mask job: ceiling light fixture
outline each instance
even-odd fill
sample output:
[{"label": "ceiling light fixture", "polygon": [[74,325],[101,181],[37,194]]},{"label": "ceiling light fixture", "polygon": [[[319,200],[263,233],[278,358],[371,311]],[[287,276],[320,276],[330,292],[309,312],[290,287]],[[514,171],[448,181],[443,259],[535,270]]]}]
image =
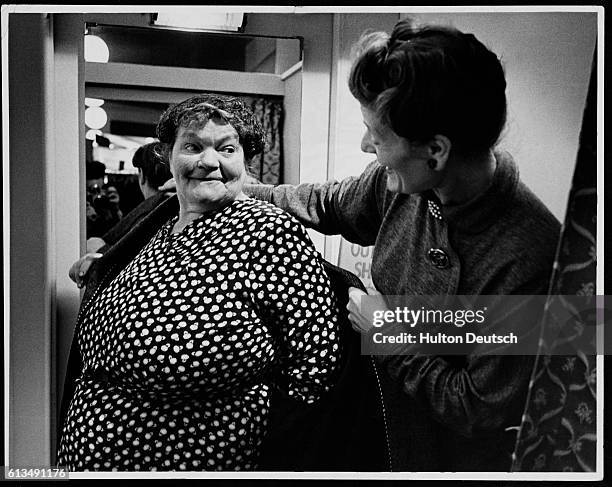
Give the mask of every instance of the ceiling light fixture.
[{"label": "ceiling light fixture", "polygon": [[100,107],[88,107],[85,111],[85,122],[86,126],[92,129],[102,129],[106,124],[108,120],[108,117],[104,109]]},{"label": "ceiling light fixture", "polygon": [[107,63],[109,60],[110,54],[108,46],[103,39],[95,35],[88,34],[84,36],[84,57],[87,62]]},{"label": "ceiling light fixture", "polygon": [[170,27],[188,30],[223,31],[230,31],[237,32],[241,30],[244,20],[244,13],[232,12],[217,12],[199,8],[186,8],[184,9],[169,11],[163,11],[153,15],[152,24],[161,27]]},{"label": "ceiling light fixture", "polygon": [[85,100],[85,105],[88,107],[99,107],[103,105],[104,104],[104,100],[102,99],[86,97]]}]

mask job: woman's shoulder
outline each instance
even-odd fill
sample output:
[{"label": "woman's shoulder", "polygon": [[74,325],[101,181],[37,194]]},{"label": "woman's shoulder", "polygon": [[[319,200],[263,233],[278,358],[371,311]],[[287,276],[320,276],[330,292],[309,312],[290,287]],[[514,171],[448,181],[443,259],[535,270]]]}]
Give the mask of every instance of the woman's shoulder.
[{"label": "woman's shoulder", "polygon": [[540,198],[525,184],[520,180],[517,189],[514,203],[516,210],[516,217],[529,216],[523,220],[531,229],[539,228],[544,231],[557,230],[560,228],[560,222],[553,214]]},{"label": "woman's shoulder", "polygon": [[505,223],[511,233],[515,233],[528,240],[532,237],[536,237],[544,235],[555,241],[558,236],[556,234],[560,228],[560,222],[553,214],[541,199],[527,186],[519,176],[519,172],[516,164],[508,153],[501,152],[497,155],[503,162],[505,172],[504,176],[511,181],[497,197],[502,218],[501,221]]},{"label": "woman's shoulder", "polygon": [[251,198],[242,201],[239,210],[240,218],[248,221],[252,224],[256,224],[258,229],[265,232],[279,228],[283,228],[287,230],[293,229],[305,233],[305,229],[301,223],[294,217],[282,209],[269,202]]},{"label": "woman's shoulder", "polygon": [[[299,248],[304,255],[317,255],[315,247],[305,227],[294,217],[285,211],[268,202],[255,199],[249,199],[241,202],[239,211],[242,215],[237,226],[242,226],[247,228],[252,246],[264,246],[268,249],[270,244],[286,250],[288,248]],[[286,253],[283,249],[282,253]]]},{"label": "woman's shoulder", "polygon": [[499,237],[499,244],[500,250],[504,250],[508,255],[519,254],[526,260],[530,262],[534,261],[539,262],[548,261],[553,257],[556,250],[561,224],[543,202],[520,180],[513,196],[505,201],[506,209],[500,216],[499,226],[502,233]]}]

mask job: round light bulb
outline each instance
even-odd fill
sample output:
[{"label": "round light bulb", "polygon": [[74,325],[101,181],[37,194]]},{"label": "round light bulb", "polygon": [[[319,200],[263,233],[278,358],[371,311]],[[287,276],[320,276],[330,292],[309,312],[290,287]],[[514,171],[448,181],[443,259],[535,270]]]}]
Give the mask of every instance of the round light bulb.
[{"label": "round light bulb", "polygon": [[104,63],[108,62],[110,53],[107,44],[100,37],[93,35],[85,35],[84,53],[85,61],[90,62],[95,62]]},{"label": "round light bulb", "polygon": [[85,100],[85,105],[88,107],[98,107],[103,105],[104,104],[104,100],[102,99],[86,97]]},{"label": "round light bulb", "polygon": [[106,124],[108,120],[107,114],[103,108],[99,107],[88,107],[85,111],[85,123],[89,128],[94,129],[99,129],[103,128]]},{"label": "round light bulb", "polygon": [[97,135],[102,135],[102,133],[100,130],[90,129],[86,132],[85,138],[89,140],[95,141]]}]

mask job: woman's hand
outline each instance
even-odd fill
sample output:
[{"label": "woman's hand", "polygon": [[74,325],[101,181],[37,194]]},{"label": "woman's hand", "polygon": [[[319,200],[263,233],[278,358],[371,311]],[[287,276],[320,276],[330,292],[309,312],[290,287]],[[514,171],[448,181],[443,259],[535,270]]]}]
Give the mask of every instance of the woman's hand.
[{"label": "woman's hand", "polygon": [[102,238],[98,237],[91,237],[87,239],[86,244],[86,253],[96,253],[98,250],[106,245],[106,243]]},{"label": "woman's hand", "polygon": [[93,262],[100,258],[103,254],[94,252],[92,253],[87,253],[72,265],[69,271],[69,275],[70,279],[76,283],[79,288],[83,287],[85,283],[85,278],[89,269]]},{"label": "woman's hand", "polygon": [[[357,288],[351,287],[349,290],[349,301],[347,305],[348,317],[354,330],[360,333],[367,333],[373,327],[374,315],[374,311],[379,310],[386,311],[388,307],[382,295],[375,289],[369,290],[368,294]],[[362,296],[371,296],[367,301],[367,305],[362,303]]]},{"label": "woman's hand", "polygon": [[163,192],[176,192],[176,183],[174,178],[172,178],[167,181],[161,186],[158,189]]}]

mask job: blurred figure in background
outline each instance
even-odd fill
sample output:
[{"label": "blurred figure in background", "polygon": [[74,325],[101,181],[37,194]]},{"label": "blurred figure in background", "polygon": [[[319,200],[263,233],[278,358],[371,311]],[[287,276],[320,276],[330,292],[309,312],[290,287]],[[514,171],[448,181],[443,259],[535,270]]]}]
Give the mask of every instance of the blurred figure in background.
[{"label": "blurred figure in background", "polygon": [[[101,256],[105,250],[116,242],[156,206],[174,193],[161,192],[158,188],[172,177],[167,163],[160,148],[159,142],[153,142],[138,148],[133,157],[132,163],[134,167],[138,168],[138,178],[139,186],[145,200],[114,225],[110,227],[103,233],[96,232],[90,235],[89,230],[90,221],[88,216],[87,253],[72,266],[69,272],[71,279],[76,282],[78,286],[82,287],[84,278],[92,262]],[[119,196],[114,186],[107,186],[107,198],[112,206],[115,197],[117,210],[119,203]],[[90,184],[101,187],[103,183],[104,171],[99,179],[88,179],[88,196]],[[100,172],[100,166],[96,165],[91,168],[92,172],[87,174],[99,176]]]},{"label": "blurred figure in background", "polygon": [[112,184],[108,183],[102,187],[103,191],[103,194],[107,197],[110,204],[111,211],[116,215],[119,220],[123,217],[123,213],[120,207],[121,200],[119,191],[117,187]]},{"label": "blurred figure in background", "polygon": [[87,227],[86,234],[88,239],[92,237],[100,237],[103,235],[120,220],[120,215],[106,193],[104,188],[106,169],[105,165],[101,162],[93,160],[86,162],[86,209]]},{"label": "blurred figure in background", "polygon": [[160,142],[153,142],[140,147],[134,154],[132,162],[133,166],[138,169],[139,185],[145,199],[157,196],[162,193],[158,188],[172,177],[169,166],[165,160]]}]

